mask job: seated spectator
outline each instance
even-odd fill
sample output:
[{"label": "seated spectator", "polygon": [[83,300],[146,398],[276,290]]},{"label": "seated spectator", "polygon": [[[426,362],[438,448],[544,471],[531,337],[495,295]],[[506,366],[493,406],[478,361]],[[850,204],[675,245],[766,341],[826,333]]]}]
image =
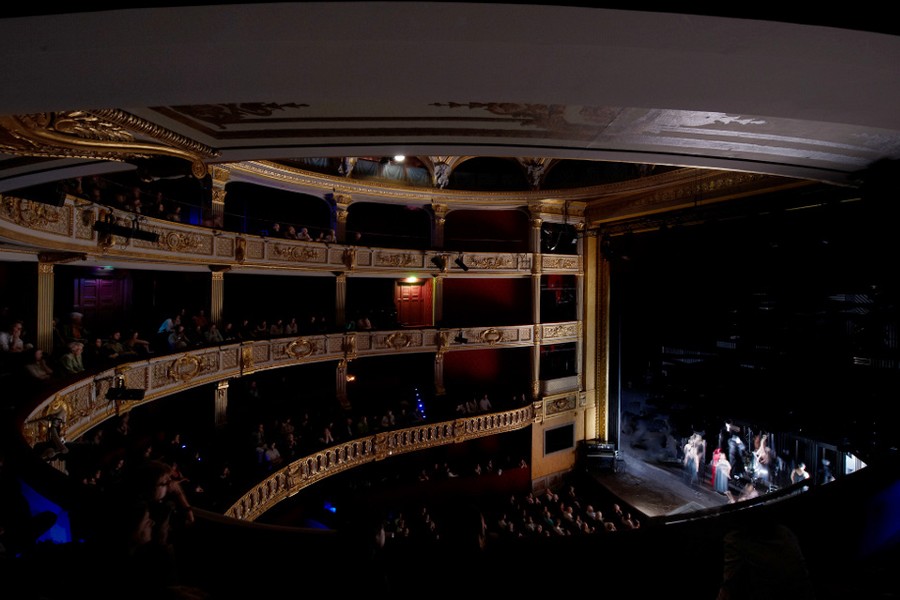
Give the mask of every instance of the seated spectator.
[{"label": "seated spectator", "polygon": [[334,229],[330,229],[322,232],[318,236],[316,241],[327,243],[332,243],[336,242],[336,237]]},{"label": "seated spectator", "polygon": [[240,340],[239,339],[239,335],[232,321],[228,321],[220,331],[221,335],[223,339],[223,343],[228,343]]},{"label": "seated spectator", "polygon": [[167,220],[175,222],[181,222],[182,218],[181,214],[182,210],[180,205],[175,205],[172,209],[166,216]]},{"label": "seated spectator", "polygon": [[149,341],[141,339],[137,330],[131,330],[123,343],[127,350],[140,357],[145,357],[154,353],[152,349]]},{"label": "seated spectator", "polygon": [[179,324],[172,333],[168,336],[168,346],[171,351],[179,351],[188,349],[191,344],[189,337],[187,335],[184,325]]},{"label": "seated spectator", "polygon": [[14,321],[8,331],[0,331],[0,351],[15,353],[21,353],[34,347],[23,339],[24,325],[22,321]]},{"label": "seated spectator", "polygon": [[117,329],[112,332],[110,337],[104,342],[102,347],[108,359],[119,361],[120,360],[132,359],[137,357],[137,352],[129,349],[125,345],[122,341],[121,331]]},{"label": "seated spectator", "polygon": [[204,334],[204,338],[206,343],[212,345],[218,345],[224,343],[225,339],[223,333],[220,331],[215,323],[211,323],[208,328]]},{"label": "seated spectator", "polygon": [[489,399],[488,394],[484,394],[480,400],[478,407],[481,412],[487,412],[492,410],[492,405]]},{"label": "seated spectator", "polygon": [[286,237],[282,231],[280,222],[276,222],[272,224],[272,225],[268,233],[269,237],[280,238]]},{"label": "seated spectator", "polygon": [[82,361],[86,369],[94,370],[104,368],[112,364],[113,361],[109,357],[104,345],[105,341],[100,337],[94,337],[89,343],[84,345],[82,356]]},{"label": "seated spectator", "polygon": [[151,215],[152,216],[158,219],[167,219],[169,212],[167,208],[165,200],[162,192],[157,192],[155,197],[154,206]]},{"label": "seated spectator", "polygon": [[356,321],[356,329],[362,331],[367,331],[373,329],[372,323],[370,319],[367,315],[363,314]]},{"label": "seated spectator", "polygon": [[252,331],[252,337],[256,339],[266,339],[269,335],[269,327],[266,319],[262,319],[258,324]]},{"label": "seated spectator", "polygon": [[206,314],[206,309],[200,308],[195,315],[191,317],[193,325],[200,327],[200,329],[204,331],[209,326],[210,322]]},{"label": "seated spectator", "polygon": [[86,344],[91,338],[91,333],[88,328],[84,325],[83,318],[83,314],[79,312],[72,312],[69,316],[68,322],[63,325],[62,331],[67,343],[69,342],[76,341]]},{"label": "seated spectator", "polygon": [[292,317],[290,321],[285,325],[284,330],[284,335],[291,336],[298,335],[299,331],[299,325],[296,317]]},{"label": "seated spectator", "polygon": [[277,442],[270,441],[264,452],[264,462],[267,469],[271,471],[279,469],[283,463],[283,458],[277,446]]},{"label": "seated spectator", "polygon": [[60,358],[60,366],[63,372],[67,374],[76,374],[85,371],[82,353],[85,345],[80,342],[70,342],[68,345],[68,352]]},{"label": "seated spectator", "polygon": [[270,337],[280,337],[284,335],[284,323],[282,319],[277,319],[270,327],[268,332]]},{"label": "seated spectator", "polygon": [[309,233],[308,228],[304,227],[298,232],[297,239],[303,241],[313,241],[313,239]]},{"label": "seated spectator", "polygon": [[48,355],[54,358],[57,358],[67,350],[67,342],[64,335],[58,318],[53,316],[51,328],[52,329],[53,345],[52,349]]},{"label": "seated spectator", "polygon": [[53,370],[49,365],[44,357],[43,352],[40,348],[35,348],[31,353],[29,362],[25,363],[25,371],[28,377],[36,381],[48,381],[53,374]]},{"label": "seated spectator", "polygon": [[286,230],[284,234],[285,239],[298,240],[298,233],[296,229],[293,225],[289,225]]}]

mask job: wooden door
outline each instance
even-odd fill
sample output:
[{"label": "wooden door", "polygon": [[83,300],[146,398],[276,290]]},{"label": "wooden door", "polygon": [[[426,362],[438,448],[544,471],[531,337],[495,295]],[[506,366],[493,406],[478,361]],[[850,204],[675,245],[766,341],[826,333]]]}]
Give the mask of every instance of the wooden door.
[{"label": "wooden door", "polygon": [[419,327],[432,326],[431,295],[430,281],[410,283],[402,281],[397,284],[395,291],[395,301],[397,308],[397,319],[400,326]]}]

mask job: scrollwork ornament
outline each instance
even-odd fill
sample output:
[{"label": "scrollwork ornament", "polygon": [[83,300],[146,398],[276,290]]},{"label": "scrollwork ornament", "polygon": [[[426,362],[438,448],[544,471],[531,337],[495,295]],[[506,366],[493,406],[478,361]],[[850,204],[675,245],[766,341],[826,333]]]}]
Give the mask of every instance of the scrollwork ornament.
[{"label": "scrollwork ornament", "polygon": [[170,379],[186,382],[192,379],[200,373],[202,369],[201,361],[198,357],[190,355],[185,355],[175,360],[170,366],[167,374]]},{"label": "scrollwork ornament", "polygon": [[397,349],[409,347],[411,343],[411,339],[409,335],[403,332],[395,332],[388,336],[385,341],[386,345],[392,348]]},{"label": "scrollwork ornament", "polygon": [[482,342],[486,343],[489,345],[493,345],[503,340],[504,335],[502,331],[495,328],[490,328],[481,332],[479,336]]},{"label": "scrollwork ornament", "polygon": [[313,354],[316,350],[316,343],[305,338],[299,338],[289,343],[286,350],[289,355],[295,358],[304,358]]}]

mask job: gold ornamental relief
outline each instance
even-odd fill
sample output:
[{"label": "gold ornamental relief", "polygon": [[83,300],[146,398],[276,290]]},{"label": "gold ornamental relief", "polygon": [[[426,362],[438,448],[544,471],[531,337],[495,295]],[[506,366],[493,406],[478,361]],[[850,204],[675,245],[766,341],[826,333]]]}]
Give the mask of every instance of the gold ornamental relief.
[{"label": "gold ornamental relief", "polygon": [[273,257],[300,262],[322,261],[324,257],[324,250],[320,248],[314,248],[306,246],[281,244],[275,244],[273,250]]},{"label": "gold ornamental relief", "polygon": [[383,340],[384,347],[388,347],[398,349],[409,347],[412,341],[411,337],[407,333],[401,332],[394,332]]},{"label": "gold ornamental relief", "polygon": [[470,268],[483,269],[511,269],[516,267],[516,262],[511,255],[491,256],[487,257],[473,256],[467,255],[465,261]]},{"label": "gold ornamental relief", "polygon": [[287,354],[288,354],[294,358],[304,358],[313,354],[317,349],[315,342],[303,338],[299,338],[289,343],[286,349]]},{"label": "gold ornamental relief", "polygon": [[[15,155],[98,159],[119,161],[156,156],[169,156],[189,161],[194,177],[201,178],[207,174],[207,169],[202,159],[218,157],[218,151],[118,109],[88,110],[38,113],[0,117],[0,128],[5,134],[0,142],[0,149]],[[134,134],[138,134],[151,141],[139,141]]]},{"label": "gold ornamental relief", "polygon": [[504,334],[502,331],[495,328],[491,328],[483,331],[478,335],[481,341],[490,345],[493,345],[503,340]]},{"label": "gold ornamental relief", "polygon": [[341,349],[346,359],[351,360],[357,356],[357,334],[348,334],[343,337]]},{"label": "gold ornamental relief", "polygon": [[160,238],[160,245],[173,252],[182,252],[195,251],[201,247],[202,243],[199,235],[195,234],[187,234],[175,231],[170,231]]},{"label": "gold ornamental relief", "polygon": [[214,361],[208,356],[197,356],[188,354],[181,357],[172,362],[167,369],[167,379],[186,382],[203,373],[214,370],[216,366]]},{"label": "gold ornamental relief", "polygon": [[578,258],[575,256],[562,256],[542,255],[543,267],[546,269],[569,270],[576,270],[578,267]]},{"label": "gold ornamental relief", "polygon": [[244,372],[252,372],[254,368],[253,346],[251,344],[242,346],[240,354],[241,370]]},{"label": "gold ornamental relief", "polygon": [[354,248],[345,248],[342,255],[343,263],[347,268],[347,269],[351,270],[355,267],[357,258],[357,250]]},{"label": "gold ornamental relief", "polygon": [[568,325],[546,326],[543,327],[543,340],[568,337],[573,337],[577,335],[577,325],[573,324],[566,324]]},{"label": "gold ornamental relief", "polygon": [[559,398],[547,401],[545,409],[548,416],[551,415],[569,411],[576,409],[576,400],[574,396],[568,396],[563,398]]},{"label": "gold ornamental relief", "polygon": [[9,196],[4,196],[2,205],[3,209],[3,216],[15,224],[30,228],[48,229],[51,225],[59,223],[61,219],[60,208],[41,203]]},{"label": "gold ornamental relief", "polygon": [[453,337],[451,331],[439,331],[437,337],[438,355],[446,353],[449,349],[451,345]]},{"label": "gold ornamental relief", "polygon": [[414,266],[418,266],[421,262],[420,257],[409,253],[403,254],[389,254],[378,252],[375,257],[377,266],[385,266],[397,268],[402,268]]}]

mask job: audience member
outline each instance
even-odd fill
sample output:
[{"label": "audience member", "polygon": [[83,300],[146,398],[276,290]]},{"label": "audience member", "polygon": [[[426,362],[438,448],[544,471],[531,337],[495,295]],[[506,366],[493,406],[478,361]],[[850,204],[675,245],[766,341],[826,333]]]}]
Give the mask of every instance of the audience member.
[{"label": "audience member", "polygon": [[39,348],[34,348],[30,356],[31,360],[25,364],[25,370],[28,377],[35,381],[46,382],[53,376],[53,370],[45,359],[43,351]]},{"label": "audience member", "polygon": [[137,358],[137,352],[126,347],[122,340],[121,330],[117,329],[112,331],[110,337],[104,342],[102,347],[107,359],[118,361]]},{"label": "audience member", "polygon": [[222,332],[218,328],[216,324],[212,322],[206,330],[204,334],[205,344],[214,345],[224,344],[225,338]]},{"label": "audience member", "polygon": [[21,353],[32,348],[32,344],[27,342],[23,339],[24,325],[22,321],[16,320],[11,325],[8,331],[0,331],[0,351],[14,353]]},{"label": "audience member", "polygon": [[69,374],[76,374],[85,371],[85,368],[82,355],[84,347],[84,343],[73,341],[68,343],[68,352],[61,357],[59,363],[63,372]]}]

